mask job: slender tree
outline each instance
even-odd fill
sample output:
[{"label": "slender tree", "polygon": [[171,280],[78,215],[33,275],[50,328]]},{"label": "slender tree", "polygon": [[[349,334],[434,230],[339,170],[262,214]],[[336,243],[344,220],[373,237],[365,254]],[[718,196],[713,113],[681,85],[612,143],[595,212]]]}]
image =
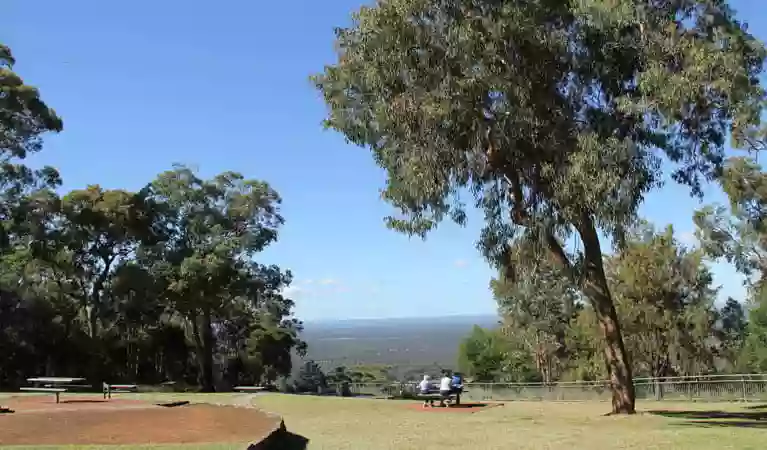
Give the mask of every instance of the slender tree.
[{"label": "slender tree", "polygon": [[629,234],[626,245],[622,252],[608,259],[607,264],[608,279],[617,304],[619,316],[627,333],[626,342],[636,371],[646,376],[661,378],[673,375],[684,375],[705,373],[713,369],[712,331],[716,317],[714,302],[717,291],[712,285],[712,275],[703,263],[703,253],[698,249],[683,248],[675,239],[672,226],[657,233],[650,224],[642,224]]}]

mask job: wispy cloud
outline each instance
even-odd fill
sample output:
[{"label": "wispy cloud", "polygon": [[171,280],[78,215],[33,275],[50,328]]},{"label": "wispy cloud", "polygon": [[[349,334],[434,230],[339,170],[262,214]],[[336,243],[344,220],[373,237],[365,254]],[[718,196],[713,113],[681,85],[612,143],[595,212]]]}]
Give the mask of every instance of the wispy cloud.
[{"label": "wispy cloud", "polygon": [[293,285],[289,286],[282,291],[282,295],[286,297],[294,299],[301,296],[305,293],[305,289],[298,285]]},{"label": "wispy cloud", "polygon": [[331,293],[345,293],[350,291],[349,287],[337,279],[331,278],[316,280],[309,279],[296,281],[290,286],[283,290],[283,295],[293,298],[303,298],[317,295],[321,295]]},{"label": "wispy cloud", "polygon": [[454,266],[459,268],[463,268],[468,266],[468,261],[467,261],[463,259],[458,259],[454,261]]}]

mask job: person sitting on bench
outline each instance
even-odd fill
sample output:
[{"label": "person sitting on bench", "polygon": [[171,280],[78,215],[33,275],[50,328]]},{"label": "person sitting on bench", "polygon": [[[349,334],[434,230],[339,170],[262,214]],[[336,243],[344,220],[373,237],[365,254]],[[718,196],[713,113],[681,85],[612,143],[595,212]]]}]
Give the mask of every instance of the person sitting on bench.
[{"label": "person sitting on bench", "polygon": [[[423,380],[419,384],[419,393],[422,395],[428,395],[432,393],[433,387],[429,375],[424,375]],[[434,405],[434,400],[426,398],[424,401],[423,407],[425,408],[430,406],[433,407]]]},{"label": "person sitting on bench", "polygon": [[446,407],[445,401],[450,399],[450,397],[453,391],[452,388],[452,379],[450,376],[448,371],[445,371],[440,381],[440,407]]},{"label": "person sitting on bench", "polygon": [[461,374],[457,372],[454,372],[452,378],[451,384],[452,392],[456,396],[455,404],[458,405],[460,404],[460,398],[463,391],[463,380]]},{"label": "person sitting on bench", "polygon": [[452,391],[457,394],[458,394],[462,393],[463,389],[463,382],[461,374],[457,372],[454,372],[452,378],[451,383]]}]

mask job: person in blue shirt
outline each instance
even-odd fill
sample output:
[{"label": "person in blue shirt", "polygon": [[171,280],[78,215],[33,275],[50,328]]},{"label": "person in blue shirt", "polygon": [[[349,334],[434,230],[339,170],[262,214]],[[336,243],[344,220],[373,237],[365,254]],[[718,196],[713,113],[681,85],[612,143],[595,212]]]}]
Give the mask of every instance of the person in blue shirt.
[{"label": "person in blue shirt", "polygon": [[458,405],[460,404],[460,396],[463,391],[463,382],[461,374],[457,372],[454,372],[452,377],[451,384],[452,391],[456,396],[456,400],[455,404]]}]

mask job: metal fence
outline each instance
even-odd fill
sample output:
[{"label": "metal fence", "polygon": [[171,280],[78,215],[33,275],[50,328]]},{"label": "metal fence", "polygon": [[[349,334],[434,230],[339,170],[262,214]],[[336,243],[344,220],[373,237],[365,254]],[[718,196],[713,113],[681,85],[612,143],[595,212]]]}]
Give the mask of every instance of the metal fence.
[{"label": "metal fence", "polygon": [[[634,380],[636,398],[640,400],[699,401],[767,401],[767,374],[729,374],[698,376],[658,378],[638,378]],[[607,381],[595,382],[579,382],[535,383],[465,383],[463,397],[468,400],[479,401],[493,400],[500,401],[525,400],[552,401],[569,401],[610,400],[609,384]],[[349,387],[352,394],[394,397],[407,397],[416,391],[416,383],[352,383]]]}]

